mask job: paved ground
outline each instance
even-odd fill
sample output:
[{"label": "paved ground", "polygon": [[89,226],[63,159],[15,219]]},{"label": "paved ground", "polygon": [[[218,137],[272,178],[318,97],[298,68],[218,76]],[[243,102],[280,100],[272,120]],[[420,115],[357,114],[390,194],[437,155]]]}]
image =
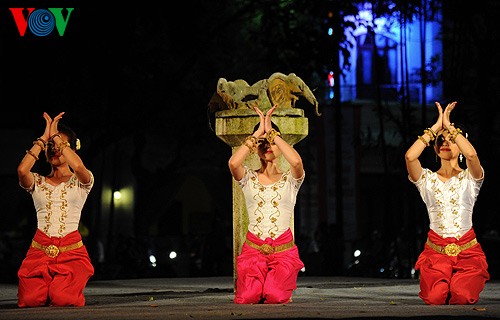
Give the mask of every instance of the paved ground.
[{"label": "paved ground", "polygon": [[16,303],[17,286],[13,284],[0,284],[0,319],[27,319],[31,320],[44,319],[50,320],[121,319],[221,319],[404,319],[424,319],[431,320],[454,319],[466,320],[471,319],[500,319],[500,282],[492,281],[487,284],[478,304],[463,306],[426,306],[418,297],[418,280],[410,280],[330,277],[299,277],[298,288],[294,294],[292,303],[285,305],[233,305],[233,281],[231,277],[213,278],[175,278],[91,281],[86,289],[87,306],[80,308],[17,308]]}]

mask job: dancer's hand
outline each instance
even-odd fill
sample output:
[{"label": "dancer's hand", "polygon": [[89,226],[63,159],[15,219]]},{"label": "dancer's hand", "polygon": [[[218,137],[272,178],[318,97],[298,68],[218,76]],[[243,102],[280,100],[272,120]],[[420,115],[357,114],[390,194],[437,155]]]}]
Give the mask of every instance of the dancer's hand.
[{"label": "dancer's hand", "polygon": [[275,105],[267,111],[265,118],[264,125],[265,131],[266,133],[270,131],[272,128],[272,123],[271,118],[273,113],[277,106],[278,105]]},{"label": "dancer's hand", "polygon": [[265,118],[266,118],[261,110],[256,106],[254,106],[254,110],[256,111],[259,116],[260,120],[259,126],[255,132],[252,135],[258,138],[263,135],[264,135],[266,131],[265,128]]},{"label": "dancer's hand", "polygon": [[64,114],[66,112],[61,112],[55,117],[54,118],[51,123],[50,128],[50,136],[52,136],[58,133],[58,124],[60,120]]},{"label": "dancer's hand", "polygon": [[437,133],[443,129],[443,111],[442,107],[439,102],[435,102],[436,106],[438,110],[438,118],[436,121],[436,123],[430,128],[436,133]]},{"label": "dancer's hand", "polygon": [[443,116],[443,127],[449,130],[449,129],[451,125],[450,116],[451,112],[454,108],[457,102],[451,102],[453,103],[449,103],[444,111]]}]

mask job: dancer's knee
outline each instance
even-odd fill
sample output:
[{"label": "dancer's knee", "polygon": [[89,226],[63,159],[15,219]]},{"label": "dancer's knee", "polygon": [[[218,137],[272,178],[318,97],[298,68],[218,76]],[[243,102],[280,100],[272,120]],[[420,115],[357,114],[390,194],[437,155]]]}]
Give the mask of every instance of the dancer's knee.
[{"label": "dancer's knee", "polygon": [[261,294],[256,292],[253,292],[247,291],[245,292],[237,292],[234,299],[234,303],[237,304],[256,304],[260,302],[261,298]]},{"label": "dancer's knee", "polygon": [[460,290],[453,290],[452,288],[451,293],[450,304],[462,305],[473,304],[477,303],[479,299],[479,295],[476,293],[471,291],[464,288],[460,288]]},{"label": "dancer's knee", "polygon": [[18,297],[18,306],[21,307],[36,307],[45,306],[47,303],[47,295],[44,293],[37,292],[33,290],[32,291],[28,291],[24,293]]},{"label": "dancer's knee", "polygon": [[422,293],[421,292],[420,297],[426,304],[431,305],[443,305],[447,303],[448,293],[449,295],[448,290],[444,290],[444,288],[436,288],[434,289],[429,291],[424,294]]},{"label": "dancer's knee", "polygon": [[291,293],[286,291],[274,291],[269,293],[265,294],[265,299],[264,303],[269,304],[285,304],[291,301]]},{"label": "dancer's knee", "polygon": [[74,295],[75,296],[60,294],[56,294],[52,293],[50,296],[50,304],[51,306],[60,307],[71,306],[80,307],[85,305],[85,303],[84,299],[80,296]]}]

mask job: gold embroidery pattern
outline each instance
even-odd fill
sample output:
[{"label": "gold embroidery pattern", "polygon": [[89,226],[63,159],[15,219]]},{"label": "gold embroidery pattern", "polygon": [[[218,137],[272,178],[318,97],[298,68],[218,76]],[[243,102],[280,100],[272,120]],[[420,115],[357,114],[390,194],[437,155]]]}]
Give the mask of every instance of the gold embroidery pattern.
[{"label": "gold embroidery pattern", "polygon": [[[48,235],[52,224],[51,219],[53,213],[52,209],[54,202],[52,199],[54,190],[48,183],[42,183],[42,176],[39,176],[36,181],[37,186],[45,193],[45,197],[47,201],[45,205],[46,211],[47,209],[47,214],[44,218],[46,224],[43,228],[43,231]],[[66,227],[65,222],[68,215],[67,208],[68,210],[68,202],[66,198],[67,194],[67,190],[76,187],[77,177],[72,177],[68,182],[64,183],[60,196],[61,204],[60,208],[61,214],[58,220],[60,223],[58,230],[58,234],[62,237]]]},{"label": "gold embroidery pattern", "polygon": [[42,176],[38,176],[36,180],[36,185],[45,193],[45,197],[47,201],[45,205],[46,211],[47,209],[47,214],[44,218],[46,224],[43,228],[43,231],[48,235],[51,224],[50,220],[52,213],[52,191],[48,186],[46,183],[42,183]]},{"label": "gold embroidery pattern", "polygon": [[[267,218],[272,224],[268,231],[269,236],[274,239],[276,237],[276,233],[279,229],[277,223],[278,219],[281,214],[279,208],[279,202],[282,198],[280,191],[284,186],[287,180],[286,174],[283,174],[279,181],[269,186],[265,186],[260,183],[256,175],[252,175],[251,179],[254,189],[258,190],[257,194],[252,198],[259,203],[253,214],[258,217],[256,217],[257,224],[253,228],[252,232],[259,237],[263,235],[262,224],[265,220],[267,214]],[[264,211],[269,209],[269,205],[273,206],[270,213]]]},{"label": "gold embroidery pattern", "polygon": [[63,190],[62,188],[60,198],[61,204],[60,208],[61,212],[61,216],[59,218],[60,225],[59,226],[58,233],[61,237],[62,236],[66,228],[66,226],[65,222],[68,215],[67,208],[68,210],[68,202],[66,198],[67,194],[67,189],[71,189],[76,187],[78,179],[74,176],[64,184]]},{"label": "gold embroidery pattern", "polygon": [[[453,177],[445,183],[436,178],[431,179],[431,190],[433,191],[434,201],[439,208],[439,212],[437,213],[437,217],[440,218],[439,229],[443,231],[447,230],[445,220],[451,218],[453,227],[458,229],[455,236],[458,240],[460,237],[460,227],[462,218],[459,214],[460,194],[459,195],[460,184],[463,179],[463,172],[461,172],[456,179]],[[445,197],[445,193],[443,192],[445,188],[448,188],[449,197]],[[445,202],[452,206],[449,210],[445,210]]]},{"label": "gold embroidery pattern", "polygon": [[[254,215],[258,215],[260,212],[260,215],[256,217],[257,224],[253,226],[252,232],[258,236],[258,237],[262,237],[263,232],[260,226],[263,221],[264,217],[261,210],[257,209],[254,213]],[[250,178],[254,188],[259,190],[263,192],[262,187],[258,181],[257,176],[252,174]],[[262,201],[258,201],[258,208],[262,208],[264,204],[264,202]],[[257,200],[258,193],[252,199]]]},{"label": "gold embroidery pattern", "polygon": [[457,231],[455,235],[455,238],[460,239],[460,228],[462,220],[462,216],[459,213],[460,196],[459,192],[460,188],[460,184],[463,178],[463,175],[464,171],[463,171],[458,175],[458,179],[453,179],[454,183],[450,186],[450,190],[453,194],[450,199],[450,203],[452,204],[451,214],[453,218],[453,224]]},{"label": "gold embroidery pattern", "polygon": [[65,221],[67,217],[67,199],[65,198],[67,194],[66,187],[66,185],[61,192],[61,194],[60,198],[62,202],[60,207],[61,211],[61,215],[59,219],[60,224],[59,227],[58,233],[61,237],[66,228]]}]

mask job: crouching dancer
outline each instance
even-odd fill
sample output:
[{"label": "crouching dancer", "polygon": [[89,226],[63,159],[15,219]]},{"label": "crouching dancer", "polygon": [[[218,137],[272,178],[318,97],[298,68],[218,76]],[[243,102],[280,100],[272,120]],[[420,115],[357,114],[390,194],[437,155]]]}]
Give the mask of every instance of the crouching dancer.
[{"label": "crouching dancer", "polygon": [[[298,272],[305,266],[300,259],[290,226],[294,212],[294,208],[298,191],[303,182],[305,174],[301,157],[294,148],[281,138],[279,130],[271,121],[271,116],[277,106],[274,106],[264,115],[260,109],[254,107],[260,118],[260,122],[254,131],[233,154],[229,161],[229,167],[233,177],[242,188],[246,203],[249,219],[247,235],[240,254],[236,259],[237,276],[234,303],[241,304],[255,304],[259,303],[272,304],[287,303],[291,301],[292,294],[295,289]],[[246,158],[252,152],[256,152],[260,158],[261,168],[255,171],[243,165]],[[278,157],[282,154],[291,167],[288,171],[282,172],[278,165]]]},{"label": "crouching dancer", "polygon": [[[20,163],[17,170],[20,186],[30,193],[33,199],[37,217],[37,229],[28,251],[18,271],[19,284],[18,291],[18,307],[61,306],[85,306],[84,289],[88,280],[95,273],[78,228],[82,209],[94,182],[93,175],[85,166],[76,152],[79,148],[79,141],[73,131],[68,127],[58,124],[64,113],[63,111],[53,119],[46,112],[43,116],[46,122],[46,127],[43,135],[35,140]],[[45,176],[31,171],[42,150],[45,155],[52,168],[51,172]]]},{"label": "crouching dancer", "polygon": [[[433,305],[452,304],[475,304],[479,299],[479,295],[489,278],[488,267],[485,255],[475,236],[472,220],[473,208],[484,179],[484,171],[474,148],[461,129],[450,122],[450,114],[457,102],[450,103],[443,112],[441,105],[436,102],[438,113],[438,120],[419,137],[408,150],[405,156],[409,180],[415,184],[427,208],[430,224],[427,241],[414,267],[420,272],[420,290],[419,297],[427,304]],[[440,168],[435,172],[423,167],[418,159],[425,147],[433,144],[435,153],[440,159]],[[458,163],[461,157],[465,158],[467,169],[462,169]]]}]

